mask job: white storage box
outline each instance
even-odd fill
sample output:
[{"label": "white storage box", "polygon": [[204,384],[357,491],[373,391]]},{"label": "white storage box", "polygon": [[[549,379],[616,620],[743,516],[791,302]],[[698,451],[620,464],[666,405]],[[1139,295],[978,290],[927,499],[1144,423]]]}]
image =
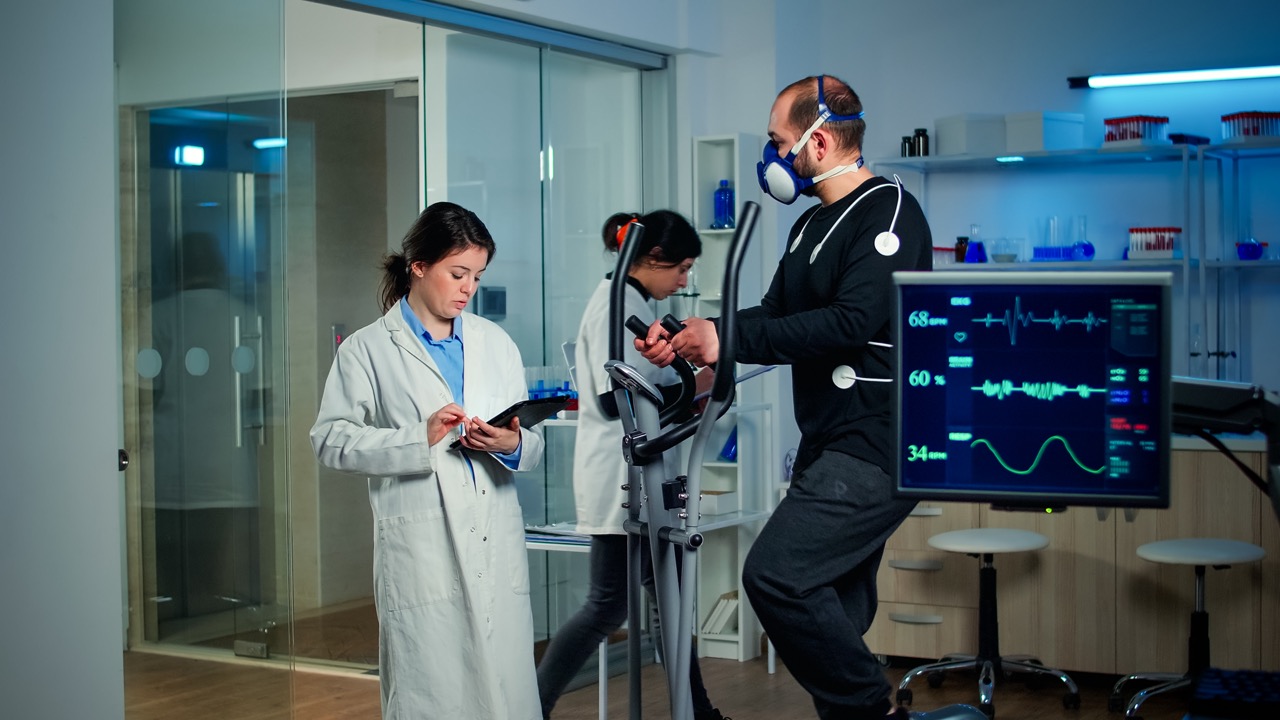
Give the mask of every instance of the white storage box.
[{"label": "white storage box", "polygon": [[1057,112],[1022,112],[1005,115],[1006,139],[1006,152],[1013,153],[1075,149],[1083,148],[1083,130],[1084,118],[1082,114]]},{"label": "white storage box", "polygon": [[702,492],[699,511],[703,516],[724,514],[738,510],[736,492],[707,490]]},{"label": "white storage box", "polygon": [[940,118],[935,121],[935,142],[937,155],[959,155],[992,156],[1005,154],[1005,116],[990,114],[963,114]]}]

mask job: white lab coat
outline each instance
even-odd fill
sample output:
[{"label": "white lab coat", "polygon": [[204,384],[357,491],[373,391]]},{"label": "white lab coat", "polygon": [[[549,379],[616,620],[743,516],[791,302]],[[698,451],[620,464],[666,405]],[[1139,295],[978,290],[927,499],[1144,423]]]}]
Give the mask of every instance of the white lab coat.
[{"label": "white lab coat", "polygon": [[[327,380],[318,418],[309,435],[318,458],[327,467],[367,476],[375,524],[374,567],[375,599],[380,625],[380,671],[383,717],[388,720],[463,719],[541,720],[535,671],[529,577],[522,516],[512,471],[488,453],[468,452],[474,469],[474,481],[461,451],[449,451],[456,429],[432,447],[427,442],[427,417],[454,398],[436,364],[406,324],[397,304],[379,320],[352,334],[341,344]],[[519,350],[498,325],[472,314],[463,313],[465,409],[469,415],[487,418],[527,396]],[[539,433],[523,428],[519,472],[537,467],[545,445]]]},{"label": "white lab coat", "polygon": [[[621,507],[627,495],[620,487],[627,481],[627,466],[622,454],[623,427],[620,420],[606,418],[597,400],[598,395],[610,390],[611,384],[604,366],[608,359],[610,280],[606,279],[597,286],[585,309],[576,343],[576,377],[580,399],[573,468],[578,531],[588,534],[624,534],[622,524],[628,512]],[[679,381],[672,368],[658,368],[645,359],[633,346],[634,335],[624,330],[624,360],[654,385],[666,385]],[[624,318],[634,314],[648,325],[656,318],[653,310],[636,288],[628,285],[626,289]]]}]

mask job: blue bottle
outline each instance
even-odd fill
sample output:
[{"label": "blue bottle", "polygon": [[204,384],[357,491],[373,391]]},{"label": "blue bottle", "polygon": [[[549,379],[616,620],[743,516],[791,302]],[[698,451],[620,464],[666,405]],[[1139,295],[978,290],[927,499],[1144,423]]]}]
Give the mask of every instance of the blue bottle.
[{"label": "blue bottle", "polygon": [[734,191],[728,179],[722,179],[714,194],[713,207],[714,215],[712,229],[729,229],[735,227],[734,210]]},{"label": "blue bottle", "polygon": [[731,430],[729,435],[718,457],[719,460],[725,462],[736,462],[737,456],[737,428],[736,424]]}]

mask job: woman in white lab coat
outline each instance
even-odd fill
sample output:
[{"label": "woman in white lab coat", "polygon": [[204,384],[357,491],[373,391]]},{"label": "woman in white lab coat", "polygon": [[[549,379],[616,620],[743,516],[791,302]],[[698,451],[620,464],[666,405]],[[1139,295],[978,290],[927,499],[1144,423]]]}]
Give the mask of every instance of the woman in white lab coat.
[{"label": "woman in white lab coat", "polygon": [[[483,421],[527,396],[521,357],[512,339],[494,323],[463,311],[494,253],[494,242],[476,214],[451,203],[435,203],[425,210],[404,238],[401,251],[386,258],[383,286],[384,317],[346,337],[338,349],[310,437],[317,456],[325,466],[367,477],[375,524],[374,593],[380,628],[380,673],[383,717],[392,720],[431,718],[504,718],[534,720],[540,717],[533,658],[533,636],[523,518],[517,498],[514,473],[533,469],[543,457],[543,438],[513,421],[509,427],[492,427]],[[448,449],[461,433],[463,449]]]},{"label": "woman in white lab coat", "polygon": [[[610,382],[604,366],[609,357],[610,280],[607,276],[596,288],[585,309],[576,343],[576,377],[580,400],[573,469],[578,531],[591,535],[589,596],[583,607],[556,631],[538,667],[538,681],[544,718],[549,718],[555,703],[601,640],[623,624],[627,609],[626,536],[623,529],[625,492],[621,488],[627,481],[627,467],[621,452],[622,425],[612,398]],[[675,212],[660,210],[642,216],[619,213],[608,219],[603,230],[605,248],[611,251],[619,250],[632,221],[639,221],[645,228],[635,262],[628,271],[624,318],[635,314],[648,326],[656,317],[649,301],[665,299],[688,285],[688,274],[701,249],[700,239],[689,222]],[[670,397],[678,394],[678,378],[671,368],[658,368],[643,358],[630,342],[624,342],[624,360]],[[702,684],[695,651],[690,671],[696,720],[720,720],[723,716],[711,705]],[[700,390],[710,387],[711,372],[699,373]]]}]

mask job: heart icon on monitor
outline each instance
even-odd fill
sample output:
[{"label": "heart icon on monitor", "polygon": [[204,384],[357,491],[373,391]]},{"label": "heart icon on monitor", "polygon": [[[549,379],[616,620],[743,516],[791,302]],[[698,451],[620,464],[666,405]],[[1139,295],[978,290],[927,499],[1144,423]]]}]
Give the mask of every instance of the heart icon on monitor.
[{"label": "heart icon on monitor", "polygon": [[967,333],[963,332],[956,332],[954,335],[955,340],[959,343],[963,343],[967,338]]}]

